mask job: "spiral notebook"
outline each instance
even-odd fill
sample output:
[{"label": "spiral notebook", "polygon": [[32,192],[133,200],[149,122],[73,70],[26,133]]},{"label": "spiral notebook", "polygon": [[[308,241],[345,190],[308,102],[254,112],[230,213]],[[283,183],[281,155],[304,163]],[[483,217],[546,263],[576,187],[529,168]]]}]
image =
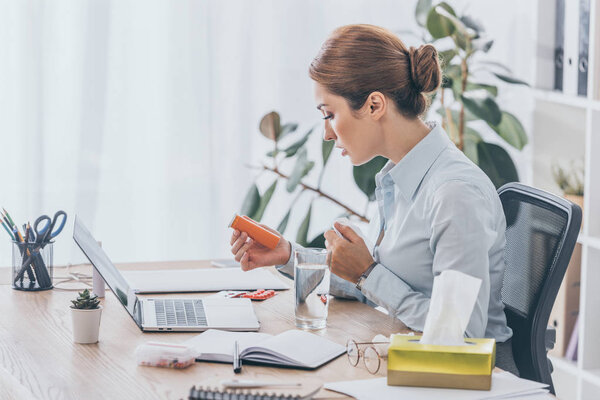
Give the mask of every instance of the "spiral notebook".
[{"label": "spiral notebook", "polygon": [[308,400],[313,398],[319,391],[321,387],[314,387],[300,391],[284,391],[277,393],[271,392],[273,391],[221,389],[217,387],[203,386],[197,387],[195,386],[190,389],[188,400],[251,400]]}]

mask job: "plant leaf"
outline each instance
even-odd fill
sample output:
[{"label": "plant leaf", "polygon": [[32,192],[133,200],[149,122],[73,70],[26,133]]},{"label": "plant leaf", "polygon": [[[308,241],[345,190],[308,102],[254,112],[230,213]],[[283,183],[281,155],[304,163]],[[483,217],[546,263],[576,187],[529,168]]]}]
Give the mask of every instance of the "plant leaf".
[{"label": "plant leaf", "polygon": [[497,86],[487,84],[477,83],[467,82],[466,89],[466,91],[472,91],[474,90],[483,89],[489,92],[492,96],[496,97],[498,93],[498,89]]},{"label": "plant leaf", "polygon": [[318,235],[312,239],[312,241],[308,243],[307,247],[314,248],[320,248],[324,249],[325,247],[325,241],[324,232]]},{"label": "plant leaf", "polygon": [[459,98],[460,94],[462,90],[462,73],[460,65],[453,64],[444,69],[444,73],[445,83],[443,80],[443,87],[451,89],[455,99]]},{"label": "plant leaf", "polygon": [[323,167],[325,166],[331,154],[335,144],[335,141],[332,140],[328,141],[323,140],[322,145],[322,147]]},{"label": "plant leaf", "polygon": [[418,0],[415,10],[415,18],[419,26],[424,27],[426,26],[428,14],[431,8],[432,4],[432,0]]},{"label": "plant leaf", "polygon": [[[466,122],[477,120],[479,119],[479,118],[475,116],[467,109],[465,109],[464,117]],[[451,110],[451,115],[454,123],[458,125],[459,117],[459,112],[456,110]],[[436,110],[436,112],[444,118],[446,117],[445,110],[441,107]]]},{"label": "plant leaf", "polygon": [[442,2],[429,10],[427,17],[426,24],[427,29],[434,39],[438,39],[450,36],[457,30],[455,23],[446,15],[450,14],[455,16],[456,15],[453,9],[446,3]]},{"label": "plant leaf", "polygon": [[290,208],[282,220],[279,224],[277,228],[277,231],[281,234],[283,235],[287,227],[287,226],[292,209]]},{"label": "plant leaf", "polygon": [[493,125],[497,125],[500,123],[502,115],[500,109],[495,101],[486,90],[481,89],[476,91],[465,92],[461,95],[461,99],[466,108],[476,116]]},{"label": "plant leaf", "polygon": [[478,152],[477,147],[478,143],[482,141],[482,139],[479,133],[473,129],[465,125],[465,130],[463,138],[463,153],[472,161],[476,164],[478,164]]},{"label": "plant leaf", "polygon": [[449,77],[453,80],[460,81],[462,76],[461,66],[456,64],[451,64],[453,65],[448,65],[444,70],[444,75],[448,76]]},{"label": "plant leaf", "polygon": [[480,21],[472,17],[467,15],[464,15],[460,17],[460,21],[467,27],[472,29],[473,30],[478,34],[485,31],[484,27],[483,26]]},{"label": "plant leaf", "polygon": [[[438,33],[444,35],[435,39],[451,36],[457,46],[466,51],[468,41],[474,36],[470,34],[466,26],[457,18],[456,14],[451,6],[445,2],[441,2],[441,3],[432,8],[432,9],[438,17],[433,17],[433,23],[437,18],[438,26],[430,26],[435,29],[439,29]],[[428,16],[427,27],[434,38],[435,36],[431,31],[429,22],[430,22],[429,16],[431,15],[431,10]],[[451,29],[446,29],[445,25],[450,24]]]},{"label": "plant leaf", "polygon": [[489,51],[492,46],[494,42],[494,40],[488,40],[481,38],[477,39],[473,39],[471,43],[474,49],[482,51],[486,53]]},{"label": "plant leaf", "polygon": [[526,82],[521,80],[505,74],[493,72],[494,75],[499,79],[508,83],[515,84],[520,84],[528,86],[531,86]]},{"label": "plant leaf", "polygon": [[497,145],[482,141],[477,144],[478,154],[478,165],[486,174],[491,180],[497,189],[503,185],[510,182],[518,181],[518,174],[515,166],[509,154],[501,147]]},{"label": "plant leaf", "polygon": [[454,49],[449,49],[451,50],[446,50],[438,53],[438,56],[444,69],[451,65],[450,64],[450,63],[453,58],[457,55],[457,51]]},{"label": "plant leaf", "polygon": [[243,215],[251,216],[255,214],[258,209],[261,200],[259,192],[257,187],[254,182],[249,189],[243,201],[242,206],[240,212]]},{"label": "plant leaf", "polygon": [[260,222],[262,218],[266,208],[271,199],[276,187],[278,181],[277,182],[277,178],[265,192],[261,198],[260,204],[256,212],[251,218],[259,222]]},{"label": "plant leaf", "polygon": [[500,69],[506,73],[508,74],[512,74],[512,72],[508,67],[501,63],[496,61],[492,61],[482,60],[483,61],[478,61],[478,64],[481,64]]},{"label": "plant leaf", "polygon": [[298,154],[297,160],[293,170],[287,182],[286,188],[289,193],[293,192],[303,177],[307,175],[314,166],[314,161],[307,161],[307,153],[306,148],[302,147]]},{"label": "plant leaf", "polygon": [[308,244],[307,240],[307,236],[310,223],[312,207],[312,203],[308,209],[307,213],[302,222],[297,233],[296,240],[296,242],[300,245],[306,248]]},{"label": "plant leaf", "polygon": [[280,117],[278,113],[273,111],[263,116],[260,122],[259,127],[260,132],[267,138],[276,142],[281,132]]},{"label": "plant leaf", "polygon": [[286,149],[283,151],[286,153],[286,157],[290,157],[294,156],[297,152],[307,141],[310,135],[313,131],[315,127],[313,127],[299,140],[291,145]]},{"label": "plant leaf", "polygon": [[375,175],[381,170],[388,160],[383,157],[379,156],[362,165],[353,167],[353,174],[355,182],[362,192],[365,193],[370,201],[375,200]]},{"label": "plant leaf", "polygon": [[519,120],[511,113],[503,111],[501,121],[499,125],[490,125],[492,129],[510,145],[520,150],[527,144],[528,140],[527,136],[523,127]]},{"label": "plant leaf", "polygon": [[278,140],[280,140],[285,136],[293,132],[298,128],[298,124],[296,123],[286,123],[288,124],[284,124],[281,128],[280,134],[278,136]]}]

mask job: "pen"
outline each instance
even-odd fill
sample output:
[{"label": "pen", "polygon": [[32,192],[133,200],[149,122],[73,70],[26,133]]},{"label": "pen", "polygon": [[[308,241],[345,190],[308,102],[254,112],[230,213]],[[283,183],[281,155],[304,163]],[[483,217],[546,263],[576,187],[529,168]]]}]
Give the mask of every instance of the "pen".
[{"label": "pen", "polygon": [[[30,282],[35,282],[35,276],[32,269],[29,264],[31,263],[31,254],[28,248],[27,249],[27,244],[16,226],[13,226],[13,230],[16,242],[23,244],[22,251],[22,256],[24,260],[21,270],[18,275],[22,279],[23,275],[22,273],[24,268],[27,273]],[[26,261],[25,259],[26,255],[30,257]],[[19,279],[15,279],[15,282]]]},{"label": "pen", "polygon": [[224,380],[220,382],[223,387],[226,388],[236,389],[247,388],[275,387],[300,387],[303,385],[300,383],[282,383],[262,381],[244,380],[235,380]]},{"label": "pen", "polygon": [[6,230],[10,237],[14,242],[15,238],[13,234],[9,229],[6,224],[2,221],[0,219],[0,222],[5,230]]},{"label": "pen", "polygon": [[241,373],[241,366],[242,368],[241,361],[239,351],[239,344],[237,340],[236,340],[234,344],[233,365],[233,366],[234,373]]},{"label": "pen", "polygon": [[13,229],[13,224],[10,222],[5,213],[1,213],[2,217],[2,218],[6,224],[10,229]]},{"label": "pen", "polygon": [[7,217],[10,222],[10,224],[14,226],[15,224],[8,212],[3,208],[2,209],[4,213],[5,217]]}]

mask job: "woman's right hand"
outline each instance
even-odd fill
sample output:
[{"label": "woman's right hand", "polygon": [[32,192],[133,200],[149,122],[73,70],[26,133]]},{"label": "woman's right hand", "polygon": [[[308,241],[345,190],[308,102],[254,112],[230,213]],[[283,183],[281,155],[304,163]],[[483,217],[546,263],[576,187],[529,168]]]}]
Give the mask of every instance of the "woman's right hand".
[{"label": "woman's right hand", "polygon": [[230,239],[231,251],[236,261],[240,262],[242,269],[245,271],[260,267],[285,264],[289,260],[291,249],[290,243],[282,237],[280,233],[265,225],[261,224],[259,225],[280,237],[280,241],[274,249],[270,249],[249,238],[248,234],[235,229]]}]

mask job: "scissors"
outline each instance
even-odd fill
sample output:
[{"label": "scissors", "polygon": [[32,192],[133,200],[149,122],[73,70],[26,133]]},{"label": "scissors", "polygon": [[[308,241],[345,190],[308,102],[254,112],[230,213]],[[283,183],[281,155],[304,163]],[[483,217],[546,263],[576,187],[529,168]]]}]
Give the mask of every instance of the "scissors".
[{"label": "scissors", "polygon": [[[34,224],[34,230],[36,239],[35,242],[42,247],[49,242],[59,234],[60,234],[63,229],[67,218],[67,214],[61,210],[56,212],[53,219],[46,215],[39,216]],[[59,224],[57,228],[56,228],[58,220],[61,219]],[[44,224],[42,228],[40,228],[40,224]]]}]

